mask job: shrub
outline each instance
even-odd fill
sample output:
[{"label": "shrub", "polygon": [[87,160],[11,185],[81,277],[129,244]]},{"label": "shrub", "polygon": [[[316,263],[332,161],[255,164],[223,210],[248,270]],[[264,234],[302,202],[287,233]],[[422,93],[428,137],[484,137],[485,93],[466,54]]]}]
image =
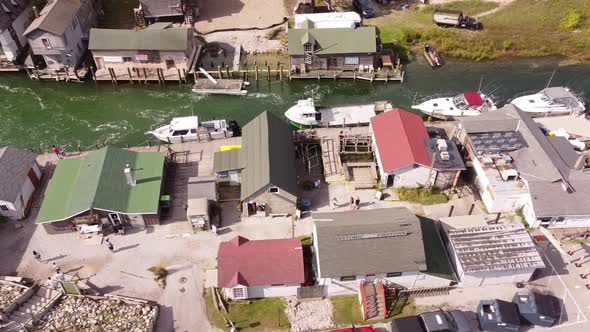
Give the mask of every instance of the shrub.
[{"label": "shrub", "polygon": [[502,43],[502,48],[503,46],[504,50],[508,50],[512,47],[513,43],[512,42],[508,40],[504,40]]},{"label": "shrub", "polygon": [[153,266],[148,269],[148,271],[152,272],[154,276],[154,280],[159,284],[161,288],[165,288],[166,286],[166,281],[168,272],[167,271],[164,267],[160,266]]},{"label": "shrub", "polygon": [[400,200],[418,203],[426,205],[439,204],[448,202],[448,197],[440,192],[438,188],[434,187],[426,188],[422,187],[418,188],[409,188],[403,187],[401,188],[396,188],[395,190],[398,194]]},{"label": "shrub", "polygon": [[565,17],[560,22],[559,28],[562,32],[566,32],[571,31],[579,27],[583,17],[582,11],[572,4],[570,4],[568,11]]}]

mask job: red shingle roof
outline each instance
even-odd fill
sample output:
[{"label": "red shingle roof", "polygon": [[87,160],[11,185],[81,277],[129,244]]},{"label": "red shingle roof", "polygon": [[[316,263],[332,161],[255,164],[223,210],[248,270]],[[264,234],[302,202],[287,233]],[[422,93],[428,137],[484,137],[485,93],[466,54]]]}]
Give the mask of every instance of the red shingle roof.
[{"label": "red shingle roof", "polygon": [[257,286],[279,284],[289,284],[304,283],[305,279],[302,247],[300,239],[249,240],[238,236],[229,241],[221,243],[218,252],[218,287],[230,288],[239,284],[245,286]]},{"label": "red shingle roof", "polygon": [[383,172],[387,173],[414,163],[430,166],[431,162],[427,151],[425,142],[429,137],[421,117],[417,115],[401,109],[394,109],[371,118],[371,125],[380,159]]}]

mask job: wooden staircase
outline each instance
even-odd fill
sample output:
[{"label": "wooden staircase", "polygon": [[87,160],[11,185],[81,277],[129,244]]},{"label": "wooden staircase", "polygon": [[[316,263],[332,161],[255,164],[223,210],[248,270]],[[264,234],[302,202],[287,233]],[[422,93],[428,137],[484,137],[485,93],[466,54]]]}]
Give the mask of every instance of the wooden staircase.
[{"label": "wooden staircase", "polygon": [[60,299],[63,294],[61,291],[51,289],[43,287],[40,287],[28,300],[24,302],[14,311],[8,316],[8,321],[12,323],[7,326],[0,328],[0,332],[19,331],[28,326],[30,326],[37,321]]},{"label": "wooden staircase", "polygon": [[379,320],[385,318],[386,310],[384,294],[382,293],[382,289],[378,281],[368,283],[364,282],[362,286],[364,291],[361,292],[361,296],[363,297],[362,301],[364,308],[364,315],[365,320]]}]

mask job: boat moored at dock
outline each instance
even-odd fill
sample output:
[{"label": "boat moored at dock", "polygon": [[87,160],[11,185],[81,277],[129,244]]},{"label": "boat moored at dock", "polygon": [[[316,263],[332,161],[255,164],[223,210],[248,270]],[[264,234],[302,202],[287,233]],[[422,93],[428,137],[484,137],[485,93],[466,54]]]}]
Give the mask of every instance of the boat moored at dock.
[{"label": "boat moored at dock", "polygon": [[419,110],[427,115],[443,119],[450,119],[458,117],[473,116],[477,116],[484,112],[496,110],[498,108],[491,97],[479,92],[467,92],[451,97],[443,97],[430,99],[416,105],[412,105],[411,108]]},{"label": "boat moored at dock", "polygon": [[293,106],[286,111],[285,115],[291,124],[297,128],[324,127],[347,126],[368,125],[371,117],[391,110],[393,107],[391,103],[387,101],[381,101],[367,104],[345,105],[332,106],[330,107],[316,106],[312,98],[300,100]]},{"label": "boat moored at dock", "polygon": [[436,51],[434,47],[433,47],[429,44],[425,44],[424,47],[424,53],[425,57],[430,65],[433,68],[442,66],[444,62],[440,56]]},{"label": "boat moored at dock", "polygon": [[214,120],[199,122],[198,116],[183,117],[173,118],[170,124],[162,126],[151,131],[146,132],[146,134],[151,134],[162,141],[170,143],[181,143],[189,141],[206,141],[214,139],[221,139],[239,135],[239,127],[235,121],[218,120]]},{"label": "boat moored at dock", "polygon": [[585,110],[585,105],[582,99],[571,91],[566,87],[548,87],[535,94],[521,96],[513,99],[510,103],[521,110],[530,114],[531,116],[536,117],[554,115],[566,115],[571,113],[582,114]]}]

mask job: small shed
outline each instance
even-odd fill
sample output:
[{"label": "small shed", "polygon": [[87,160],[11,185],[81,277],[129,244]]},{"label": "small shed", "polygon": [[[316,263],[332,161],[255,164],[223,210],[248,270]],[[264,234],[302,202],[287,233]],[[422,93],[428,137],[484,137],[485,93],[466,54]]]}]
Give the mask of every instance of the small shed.
[{"label": "small shed", "polygon": [[546,327],[552,327],[560,316],[560,300],[555,296],[548,294],[543,294],[525,290],[516,293],[513,299],[513,301],[518,307],[521,319],[524,323]]},{"label": "small shed", "polygon": [[482,330],[491,332],[495,332],[518,331],[520,327],[520,320],[517,305],[513,303],[497,299],[493,300],[481,300],[478,306],[477,313]]},{"label": "small shed", "polygon": [[189,198],[187,202],[187,219],[192,227],[193,231],[209,229],[210,227],[209,207],[209,203],[207,198]]},{"label": "small shed", "polygon": [[216,182],[215,176],[205,176],[203,177],[190,177],[187,184],[188,197],[187,202],[187,220],[194,231],[206,230],[211,228],[211,219],[217,215],[216,210],[217,197]]}]

